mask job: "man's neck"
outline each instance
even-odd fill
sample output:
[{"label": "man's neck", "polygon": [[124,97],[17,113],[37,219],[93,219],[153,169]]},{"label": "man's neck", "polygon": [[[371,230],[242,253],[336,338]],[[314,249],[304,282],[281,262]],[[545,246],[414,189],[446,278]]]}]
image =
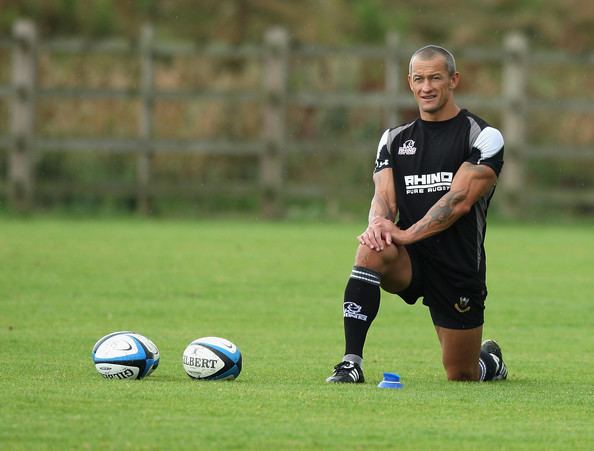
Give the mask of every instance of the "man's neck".
[{"label": "man's neck", "polygon": [[420,111],[420,118],[425,121],[437,122],[438,121],[445,121],[453,118],[458,115],[461,109],[454,103],[451,103],[438,111],[433,113],[431,113]]}]

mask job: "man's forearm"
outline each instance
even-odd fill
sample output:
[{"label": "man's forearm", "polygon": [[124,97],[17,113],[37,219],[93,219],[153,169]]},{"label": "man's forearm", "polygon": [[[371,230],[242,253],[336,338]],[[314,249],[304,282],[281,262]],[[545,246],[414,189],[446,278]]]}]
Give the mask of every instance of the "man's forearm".
[{"label": "man's forearm", "polygon": [[368,218],[370,224],[375,218],[382,218],[387,219],[393,221],[395,220],[397,211],[395,205],[390,207],[390,203],[383,197],[375,194],[372,200]]},{"label": "man's forearm", "polygon": [[416,242],[438,233],[448,228],[458,220],[462,216],[467,213],[467,209],[463,207],[463,202],[466,198],[466,192],[462,191],[451,191],[447,193],[432,207],[428,211],[425,216],[406,230],[410,242]]}]

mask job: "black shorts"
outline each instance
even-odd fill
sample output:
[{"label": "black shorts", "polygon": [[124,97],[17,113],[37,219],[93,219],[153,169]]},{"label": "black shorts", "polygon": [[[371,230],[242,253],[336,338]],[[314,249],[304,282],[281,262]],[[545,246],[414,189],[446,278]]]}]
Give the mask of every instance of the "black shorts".
[{"label": "black shorts", "polygon": [[423,304],[429,307],[430,312],[434,325],[452,329],[468,329],[481,326],[484,321],[484,311],[487,292],[486,288],[455,286],[442,270],[428,259],[423,258],[413,246],[407,246],[412,265],[412,280],[410,286],[397,294],[408,304],[415,304],[419,297],[423,297]]}]

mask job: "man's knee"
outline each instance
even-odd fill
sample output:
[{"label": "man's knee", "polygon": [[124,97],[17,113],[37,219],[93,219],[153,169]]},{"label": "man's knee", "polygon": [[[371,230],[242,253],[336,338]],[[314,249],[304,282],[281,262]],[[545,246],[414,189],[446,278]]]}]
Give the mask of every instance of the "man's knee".
[{"label": "man's knee", "polygon": [[472,329],[449,329],[442,327],[436,326],[436,330],[442,349],[442,361],[448,380],[457,381],[478,381],[480,377],[479,367],[480,342],[482,334],[482,326]]},{"label": "man's knee", "polygon": [[450,381],[478,381],[480,377],[479,372],[478,365],[478,361],[476,367],[477,368],[465,368],[450,366],[444,366],[446,371],[447,379]]},{"label": "man's knee", "polygon": [[384,273],[389,265],[390,265],[399,257],[399,251],[397,246],[395,245],[388,246],[379,252],[371,249],[367,246],[363,245],[359,245],[355,258],[355,265],[371,269],[380,273]]}]

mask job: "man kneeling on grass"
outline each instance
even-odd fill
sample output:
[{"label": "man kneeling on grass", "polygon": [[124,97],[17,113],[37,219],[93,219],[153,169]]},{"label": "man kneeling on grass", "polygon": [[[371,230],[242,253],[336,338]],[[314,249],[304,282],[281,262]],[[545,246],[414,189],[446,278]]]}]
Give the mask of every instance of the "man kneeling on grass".
[{"label": "man kneeling on grass", "polygon": [[375,193],[371,203],[368,228],[358,237],[359,243],[354,266],[346,287],[343,306],[346,348],[344,356],[327,382],[363,383],[363,348],[367,332],[379,309],[381,289],[399,295],[407,304],[414,304],[420,296],[428,307],[442,350],[442,361],[449,381],[480,381],[506,379],[507,372],[499,345],[491,339],[481,343],[484,318],[484,304],[487,295],[485,253],[484,245],[487,211],[503,162],[504,144],[502,134],[479,117],[456,105],[453,94],[460,80],[453,55],[442,47],[430,45],[416,51],[410,59],[408,81],[419,108],[419,118],[411,122],[386,130],[379,143],[374,174]]}]

